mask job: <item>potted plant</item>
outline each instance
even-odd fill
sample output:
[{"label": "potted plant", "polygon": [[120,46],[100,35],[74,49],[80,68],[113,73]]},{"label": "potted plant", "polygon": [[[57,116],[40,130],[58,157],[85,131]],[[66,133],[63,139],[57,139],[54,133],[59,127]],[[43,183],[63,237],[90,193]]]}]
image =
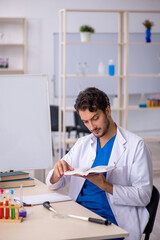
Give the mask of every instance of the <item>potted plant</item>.
[{"label": "potted plant", "polygon": [[146,42],[151,42],[151,27],[154,26],[154,23],[149,20],[145,20],[142,24],[146,27]]},{"label": "potted plant", "polygon": [[92,26],[86,25],[82,25],[79,30],[80,32],[81,43],[82,42],[89,42],[91,37],[91,33],[92,35],[95,31],[94,28],[90,27]]}]

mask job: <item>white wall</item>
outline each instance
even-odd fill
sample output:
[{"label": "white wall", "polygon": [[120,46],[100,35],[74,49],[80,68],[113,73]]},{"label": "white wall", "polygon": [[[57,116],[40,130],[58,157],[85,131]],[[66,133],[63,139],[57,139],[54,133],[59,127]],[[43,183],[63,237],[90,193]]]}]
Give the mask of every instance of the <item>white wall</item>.
[{"label": "white wall", "polygon": [[[27,73],[45,73],[49,75],[50,83],[50,101],[53,102],[53,83],[52,81],[54,72],[53,68],[54,64],[53,41],[53,33],[58,32],[58,20],[59,10],[63,8],[86,9],[123,9],[146,10],[160,10],[160,1],[158,0],[115,0],[50,0],[0,0],[0,17],[23,17],[27,18],[28,24],[28,48],[27,55],[28,53],[27,64]],[[77,18],[75,14],[67,20],[69,21],[71,27],[67,30],[71,32],[76,31],[82,22],[82,18],[84,23],[88,22],[92,22],[96,29],[96,31],[104,31],[104,27],[109,28],[110,31],[115,31],[112,27],[112,20],[108,21],[104,20],[106,16],[103,16],[97,20],[97,17],[90,17],[90,19],[85,15],[79,19],[79,14]],[[105,22],[105,25],[100,23],[100,21]],[[138,30],[139,31],[143,28],[140,26]]]},{"label": "white wall", "polygon": [[[58,32],[59,24],[59,10],[63,8],[82,9],[112,9],[147,10],[160,10],[160,0],[97,0],[28,0],[0,0],[0,17],[23,17],[27,18],[28,25],[27,50],[27,73],[43,73],[48,74],[49,78],[50,94],[50,103],[57,103],[58,101],[54,96],[54,84],[53,80],[54,72],[54,60],[53,37],[53,33]],[[92,24],[96,30],[96,32],[101,32],[105,31],[114,32],[115,30],[112,23],[112,15],[108,17],[104,14],[100,15],[92,14],[88,16],[88,14],[78,14],[74,13],[68,17],[68,32],[77,32],[80,25],[85,23]],[[146,19],[151,18],[153,20],[150,14],[145,16],[140,14],[136,17],[132,17],[130,22],[131,26],[131,31],[144,32],[144,27],[141,23]],[[131,115],[130,128],[132,130],[136,129],[136,125]],[[160,31],[160,24],[153,27],[153,31]],[[154,114],[154,119],[156,119],[156,111]],[[160,23],[160,18],[156,21]],[[70,99],[71,103],[75,100]],[[138,129],[142,127],[139,125]]]},{"label": "white wall", "polygon": [[[43,73],[48,74],[50,81],[50,102],[52,103],[58,99],[54,99],[53,83],[52,79],[53,79],[54,70],[53,66],[54,66],[53,37],[53,33],[58,32],[58,20],[59,10],[63,8],[84,9],[118,9],[149,10],[160,10],[160,0],[0,0],[0,17],[23,17],[27,18],[28,24],[28,35],[27,40],[28,48],[27,52],[28,56],[27,61],[27,73]],[[71,32],[76,32],[80,25],[84,23],[91,23],[95,27],[96,31],[100,32],[104,31],[104,27],[113,33],[114,31],[112,24],[111,17],[109,20],[105,18],[106,16],[88,18],[85,14],[83,17],[83,23],[81,18],[79,19],[78,15],[68,19],[71,27],[67,30]],[[36,171],[35,175],[38,179],[43,180],[43,172]],[[131,124],[131,129],[135,127],[134,115]],[[139,27],[136,31],[142,31],[142,27],[140,24]],[[134,26],[132,26],[132,31],[135,31]],[[138,21],[135,18],[131,21]],[[144,125],[142,122],[142,128]],[[155,115],[154,119],[157,117]]]}]

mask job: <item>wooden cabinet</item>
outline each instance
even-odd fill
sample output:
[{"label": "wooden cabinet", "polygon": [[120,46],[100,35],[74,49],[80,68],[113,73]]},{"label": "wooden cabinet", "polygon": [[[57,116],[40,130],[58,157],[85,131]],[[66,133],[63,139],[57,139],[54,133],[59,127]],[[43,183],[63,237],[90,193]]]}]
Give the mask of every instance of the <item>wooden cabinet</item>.
[{"label": "wooden cabinet", "polygon": [[[0,70],[0,74],[20,74],[25,73],[26,69],[26,41],[27,27],[27,23],[25,18],[0,18],[0,59],[1,63]],[[4,64],[7,59],[8,61],[8,67]]]}]

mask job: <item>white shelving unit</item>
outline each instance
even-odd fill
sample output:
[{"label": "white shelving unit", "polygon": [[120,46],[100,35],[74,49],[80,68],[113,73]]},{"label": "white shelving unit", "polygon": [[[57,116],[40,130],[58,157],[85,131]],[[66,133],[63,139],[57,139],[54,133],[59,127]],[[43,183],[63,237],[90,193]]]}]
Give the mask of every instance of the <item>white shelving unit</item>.
[{"label": "white shelving unit", "polygon": [[8,68],[0,68],[0,74],[21,74],[25,73],[26,69],[26,44],[27,26],[27,22],[25,18],[0,18],[0,58],[8,58],[9,62],[9,64]]},{"label": "white shelving unit", "polygon": [[[160,42],[155,43],[135,42],[129,42],[129,15],[135,13],[137,14],[146,13],[160,14],[160,11],[139,11],[105,10],[84,10],[66,9],[62,9],[59,13],[59,107],[59,151],[62,147],[65,153],[67,143],[72,143],[76,141],[76,139],[67,139],[65,131],[66,123],[66,111],[74,111],[73,107],[66,106],[66,86],[68,78],[77,78],[81,79],[85,77],[74,74],[68,74],[66,71],[67,47],[69,45],[77,45],[81,46],[89,44],[90,45],[98,45],[102,46],[108,45],[112,47],[114,45],[118,46],[118,51],[117,55],[118,61],[118,68],[117,75],[113,76],[103,75],[101,76],[93,74],[86,75],[85,78],[114,78],[118,79],[117,81],[118,91],[117,91],[119,106],[111,109],[117,111],[118,115],[118,124],[124,126],[122,127],[128,128],[128,112],[130,111],[145,110],[137,106],[129,106],[128,86],[128,82],[130,78],[160,78],[160,75],[156,74],[129,74],[129,58],[130,46],[134,45],[136,46],[141,45],[145,45],[149,47],[155,45],[160,45]],[[107,42],[92,42],[88,43],[74,42],[67,42],[67,15],[70,13],[82,13],[80,12],[97,13],[113,13],[118,15],[117,22],[118,20],[118,36],[117,43]],[[63,126],[61,126],[61,111],[63,111]],[[145,111],[146,111],[152,108],[146,108]],[[160,137],[156,138],[156,139],[160,140]],[[157,109],[156,107],[152,110]]]},{"label": "white shelving unit", "polygon": [[[160,45],[160,42],[154,42],[146,43],[145,41],[143,42],[129,42],[129,38],[130,30],[129,28],[130,14],[140,14],[144,13],[155,14],[160,14],[160,11],[124,11],[124,23],[125,27],[124,32],[125,36],[124,47],[125,54],[124,61],[125,70],[124,71],[124,79],[125,83],[124,88],[125,88],[124,97],[124,110],[124,127],[127,128],[128,128],[128,113],[129,111],[142,110],[140,111],[147,110],[155,110],[159,109],[160,111],[160,108],[155,107],[153,108],[141,108],[138,106],[129,106],[129,102],[128,87],[128,83],[130,78],[160,78],[160,75],[158,74],[129,74],[129,60],[130,46],[134,46],[132,45],[139,46],[147,46],[148,48],[152,46]],[[152,139],[157,139],[157,141],[160,141],[160,137],[153,137],[154,138]],[[153,138],[149,138],[150,140]]]}]

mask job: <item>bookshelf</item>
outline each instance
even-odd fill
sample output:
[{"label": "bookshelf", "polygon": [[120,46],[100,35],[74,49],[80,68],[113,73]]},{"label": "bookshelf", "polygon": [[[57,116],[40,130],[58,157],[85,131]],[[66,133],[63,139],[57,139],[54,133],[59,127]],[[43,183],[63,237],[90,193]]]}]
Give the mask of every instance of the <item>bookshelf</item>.
[{"label": "bookshelf", "polygon": [[4,67],[0,67],[0,74],[22,74],[26,72],[26,51],[27,43],[26,45],[27,29],[27,22],[25,18],[0,18],[0,58],[3,59],[8,59],[8,67],[6,68]]},{"label": "bookshelf", "polygon": [[[160,45],[159,41],[156,42],[146,43],[144,39],[140,41],[131,41],[130,20],[131,15],[141,14],[144,16],[143,21],[145,18],[145,14],[150,17],[150,14],[156,14],[160,15],[160,11],[133,11],[125,10],[127,11],[119,10],[91,10],[61,9],[59,13],[59,81],[59,100],[60,112],[63,111],[63,122],[61,127],[61,115],[59,112],[59,152],[61,152],[60,149],[63,148],[63,152],[65,152],[66,144],[70,143],[74,143],[77,139],[67,139],[65,131],[60,129],[65,129],[66,123],[66,113],[69,111],[74,111],[73,107],[67,106],[67,88],[71,91],[75,87],[68,88],[68,81],[71,79],[76,79],[77,83],[79,81],[83,82],[84,79],[99,79],[103,81],[109,79],[113,79],[115,88],[117,89],[118,103],[118,107],[112,107],[112,110],[116,111],[118,118],[117,123],[123,127],[128,128],[129,122],[129,116],[131,112],[135,111],[141,113],[141,117],[145,110],[137,105],[130,105],[129,100],[130,94],[130,90],[129,90],[131,79],[134,79],[133,86],[138,79],[139,83],[140,83],[147,79],[147,84],[150,79],[157,79],[157,83],[160,78],[160,74],[145,71],[143,72],[138,72],[137,69],[132,73],[130,69],[132,65],[130,61],[130,57],[133,52],[130,48],[134,47],[135,51],[139,51],[137,47],[145,47],[149,54],[149,49]],[[68,39],[68,35],[67,28],[68,30],[67,19],[68,15],[74,13],[80,14],[85,12],[90,13],[102,14],[101,13],[111,14],[112,13],[117,15],[117,23],[118,27],[117,32],[117,42],[107,41],[102,41],[100,42],[92,41],[88,43],[82,43],[79,41],[73,41]],[[93,46],[93,48],[98,46],[101,47],[108,46],[113,49],[115,46],[117,49],[117,70],[116,74],[112,77],[106,74],[101,76],[93,73],[85,75],[86,76],[81,75],[77,76],[76,74],[68,72],[67,61],[68,47],[75,49],[75,45],[80,49],[87,47]],[[140,91],[143,87],[143,83],[142,86],[136,89],[134,94]],[[154,108],[151,111],[158,111],[159,113],[160,108]],[[150,108],[146,108],[145,111],[151,110]],[[159,136],[155,139],[160,140]],[[144,57],[143,59],[144,63],[146,60]],[[146,87],[146,83],[144,83],[145,88]],[[160,90],[158,87],[156,91]]]}]

